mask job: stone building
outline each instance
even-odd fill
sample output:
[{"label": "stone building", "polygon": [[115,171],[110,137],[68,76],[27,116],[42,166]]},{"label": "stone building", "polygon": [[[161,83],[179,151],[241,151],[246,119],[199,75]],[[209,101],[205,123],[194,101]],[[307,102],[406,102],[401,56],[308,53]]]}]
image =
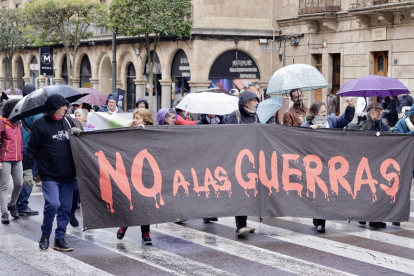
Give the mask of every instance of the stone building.
[{"label": "stone building", "polygon": [[[272,6],[278,1],[266,0],[254,2],[247,0],[228,1],[220,0],[192,0],[193,15],[192,38],[184,40],[176,40],[172,38],[162,39],[159,45],[154,70],[154,80],[153,110],[171,106],[176,98],[186,93],[215,86],[221,87],[227,90],[234,88],[262,92],[273,74],[280,66],[278,51],[274,50],[272,40],[279,36],[279,31],[272,28],[273,17]],[[75,58],[74,67],[73,85],[79,87],[92,87],[106,94],[111,93],[112,77],[112,54],[111,43],[112,35],[106,29],[96,29],[91,39],[84,41]],[[124,109],[132,109],[137,98],[148,97],[148,71],[146,67],[147,54],[137,38],[117,36],[117,87],[126,90]],[[13,60],[13,73],[11,77],[7,76],[4,55],[0,51],[0,89],[6,89],[11,81],[20,89],[24,83],[31,83],[39,87],[52,84],[64,84],[68,82],[65,53],[61,45],[53,46],[54,76],[39,76],[39,48],[28,48],[17,52]],[[18,1],[9,0],[10,7],[14,7]]]}]

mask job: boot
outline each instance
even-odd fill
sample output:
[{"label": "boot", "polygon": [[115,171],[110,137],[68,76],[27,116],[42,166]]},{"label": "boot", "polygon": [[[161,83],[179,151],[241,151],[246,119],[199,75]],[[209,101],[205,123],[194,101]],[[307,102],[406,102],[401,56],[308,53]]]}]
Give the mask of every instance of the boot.
[{"label": "boot", "polygon": [[51,236],[43,234],[42,234],[41,238],[39,242],[39,247],[41,251],[47,251],[49,246],[49,237]]},{"label": "boot", "polygon": [[67,245],[64,239],[55,239],[54,250],[67,252],[69,251],[73,251],[73,247]]}]

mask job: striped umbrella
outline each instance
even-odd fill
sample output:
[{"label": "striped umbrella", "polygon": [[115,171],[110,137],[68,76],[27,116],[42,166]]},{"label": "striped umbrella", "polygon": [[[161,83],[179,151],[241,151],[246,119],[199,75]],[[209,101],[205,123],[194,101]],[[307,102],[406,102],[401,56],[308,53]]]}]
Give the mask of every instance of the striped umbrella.
[{"label": "striped umbrella", "polygon": [[282,68],[276,71],[269,82],[267,90],[267,94],[284,94],[288,93],[292,90],[296,89],[300,89],[302,91],[308,91],[328,87],[328,85],[325,79],[319,71],[314,67],[310,65],[304,64],[293,64]]},{"label": "striped umbrella", "polygon": [[90,93],[90,94],[80,99],[83,103],[87,103],[91,105],[96,105],[103,106],[106,102],[108,96],[105,94],[92,88],[80,88],[83,90]]}]

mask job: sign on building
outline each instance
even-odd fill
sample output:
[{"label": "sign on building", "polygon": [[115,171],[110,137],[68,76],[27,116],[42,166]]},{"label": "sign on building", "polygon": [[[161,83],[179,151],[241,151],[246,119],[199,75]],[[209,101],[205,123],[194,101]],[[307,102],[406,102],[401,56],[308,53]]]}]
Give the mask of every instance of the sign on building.
[{"label": "sign on building", "polygon": [[54,76],[53,63],[53,49],[48,47],[41,47],[40,50],[40,75]]},{"label": "sign on building", "polygon": [[385,28],[375,28],[377,29],[372,29],[372,40],[375,41],[387,40],[387,29]]}]

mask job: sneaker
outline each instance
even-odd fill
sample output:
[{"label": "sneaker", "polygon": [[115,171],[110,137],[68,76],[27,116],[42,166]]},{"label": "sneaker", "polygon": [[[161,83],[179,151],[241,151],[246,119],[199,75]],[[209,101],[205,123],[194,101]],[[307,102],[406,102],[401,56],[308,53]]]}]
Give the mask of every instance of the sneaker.
[{"label": "sneaker", "polygon": [[177,219],[175,222],[175,223],[180,224],[181,224],[187,221],[188,220],[181,220]]},{"label": "sneaker", "polygon": [[22,215],[28,216],[31,215],[39,215],[39,212],[34,210],[31,210],[29,207],[28,209],[22,210],[19,211],[19,214]]},{"label": "sneaker", "polygon": [[70,225],[73,227],[79,227],[79,223],[75,215],[73,215],[70,220]]},{"label": "sneaker", "polygon": [[357,222],[361,225],[366,225],[366,221],[359,221]]},{"label": "sneaker", "polygon": [[48,235],[42,234],[41,239],[39,241],[39,247],[41,251],[47,251],[49,246],[49,239],[50,235]]},{"label": "sneaker", "polygon": [[400,226],[400,222],[392,222],[392,225],[399,226]]},{"label": "sneaker", "polygon": [[73,247],[72,247],[68,245],[67,244],[64,239],[55,239],[54,248],[52,249],[59,251],[65,251],[63,252],[73,251]]},{"label": "sneaker", "polygon": [[241,228],[237,230],[236,231],[238,237],[242,236],[246,234],[250,233],[251,229],[246,227],[242,227],[244,228]]},{"label": "sneaker", "polygon": [[152,243],[152,241],[149,234],[151,233],[149,232],[146,232],[142,233],[142,240],[145,245],[151,245]]},{"label": "sneaker", "polygon": [[372,227],[377,227],[384,228],[386,227],[386,223],[382,222],[369,222],[369,226]]},{"label": "sneaker", "polygon": [[17,205],[10,206],[12,205],[8,204],[8,210],[9,210],[12,217],[16,219],[20,218],[19,217],[19,214]]},{"label": "sneaker", "polygon": [[254,228],[248,227],[246,228],[250,229],[250,233],[254,233],[256,229]]},{"label": "sneaker", "polygon": [[2,213],[1,220],[2,224],[9,224],[9,216],[7,212],[3,212],[5,213]]},{"label": "sneaker", "polygon": [[122,227],[118,230],[117,234],[117,238],[119,239],[123,239],[124,235],[125,237],[126,230],[129,228],[127,227]]},{"label": "sneaker", "polygon": [[211,221],[218,221],[218,218],[216,217],[212,218],[211,217]]},{"label": "sneaker", "polygon": [[203,218],[203,222],[206,223],[210,223],[211,221],[211,219],[209,218]]}]

